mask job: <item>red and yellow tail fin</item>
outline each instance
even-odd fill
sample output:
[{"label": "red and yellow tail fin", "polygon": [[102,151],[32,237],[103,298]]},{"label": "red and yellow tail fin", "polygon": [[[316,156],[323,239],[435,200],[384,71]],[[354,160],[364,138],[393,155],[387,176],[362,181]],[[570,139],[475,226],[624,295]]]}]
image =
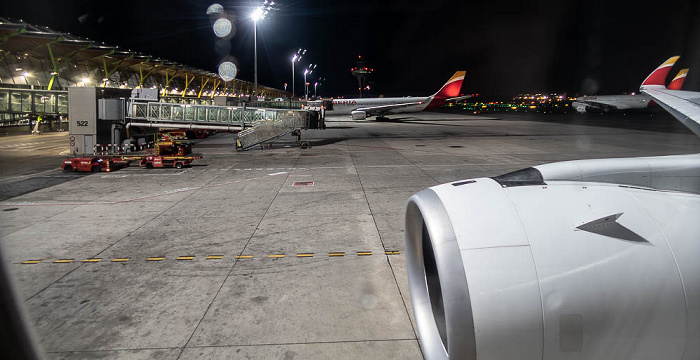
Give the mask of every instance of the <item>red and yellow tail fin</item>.
[{"label": "red and yellow tail fin", "polygon": [[665,86],[665,80],[669,72],[673,66],[679,58],[679,56],[674,56],[667,60],[653,71],[644,81],[641,86],[642,88],[646,86]]},{"label": "red and yellow tail fin", "polygon": [[458,96],[467,71],[457,71],[445,84],[438,92],[433,95],[436,98],[450,98]]},{"label": "red and yellow tail fin", "polygon": [[670,83],[668,86],[669,91],[670,90],[681,90],[683,84],[688,73],[689,69],[683,69],[679,71],[679,72]]}]

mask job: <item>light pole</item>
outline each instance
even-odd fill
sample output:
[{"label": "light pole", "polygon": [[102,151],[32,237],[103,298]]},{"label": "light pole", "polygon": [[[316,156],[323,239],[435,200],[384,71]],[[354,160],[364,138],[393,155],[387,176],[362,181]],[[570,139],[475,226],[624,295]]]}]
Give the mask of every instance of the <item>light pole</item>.
[{"label": "light pole", "polygon": [[294,69],[294,63],[300,61],[302,57],[306,52],[308,50],[300,48],[297,52],[292,58],[291,60],[292,64],[292,98],[296,97],[295,96],[295,84]]},{"label": "light pole", "polygon": [[257,75],[257,20],[264,18],[264,10],[258,6],[251,15],[254,23],[254,96],[257,101],[257,90],[258,86]]},{"label": "light pole", "polygon": [[307,81],[307,75],[312,73],[313,71],[317,66],[316,64],[309,64],[309,65],[306,70],[305,68],[304,74],[305,90],[305,100],[308,100],[308,87],[309,83]]},{"label": "light pole", "polygon": [[304,74],[305,92],[305,100],[308,100],[308,89],[307,74],[313,73],[312,72],[312,71],[308,69],[305,69]]},{"label": "light pole", "polygon": [[318,97],[317,96],[317,90],[318,82],[315,82],[314,87],[314,98]]}]

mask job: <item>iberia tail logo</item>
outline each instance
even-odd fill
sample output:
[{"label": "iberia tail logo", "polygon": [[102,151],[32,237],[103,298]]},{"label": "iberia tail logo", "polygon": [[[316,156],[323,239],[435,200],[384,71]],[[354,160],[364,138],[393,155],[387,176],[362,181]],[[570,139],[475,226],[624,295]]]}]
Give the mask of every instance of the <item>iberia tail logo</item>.
[{"label": "iberia tail logo", "polygon": [[433,97],[438,98],[449,98],[458,96],[464,79],[467,71],[457,71]]}]

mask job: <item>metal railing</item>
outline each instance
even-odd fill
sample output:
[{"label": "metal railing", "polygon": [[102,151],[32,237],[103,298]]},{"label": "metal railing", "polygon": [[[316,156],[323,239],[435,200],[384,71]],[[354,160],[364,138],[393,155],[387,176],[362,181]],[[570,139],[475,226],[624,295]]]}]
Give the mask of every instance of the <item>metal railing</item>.
[{"label": "metal railing", "polygon": [[140,119],[149,121],[166,122],[180,122],[199,123],[222,124],[239,124],[242,122],[251,126],[260,121],[275,120],[290,113],[298,112],[300,110],[247,108],[228,106],[199,105],[175,103],[151,102],[141,102],[131,101],[128,109],[128,116],[132,119]]}]

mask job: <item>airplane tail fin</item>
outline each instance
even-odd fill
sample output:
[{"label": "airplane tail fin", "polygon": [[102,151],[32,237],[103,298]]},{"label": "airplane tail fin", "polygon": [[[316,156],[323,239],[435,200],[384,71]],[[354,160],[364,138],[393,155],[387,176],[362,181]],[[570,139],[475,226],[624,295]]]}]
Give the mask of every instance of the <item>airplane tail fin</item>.
[{"label": "airplane tail fin", "polygon": [[668,86],[669,91],[670,90],[681,90],[689,69],[683,69],[679,71],[679,72],[671,82]]},{"label": "airplane tail fin", "polygon": [[657,86],[665,87],[665,80],[668,74],[673,66],[679,58],[679,56],[675,56],[670,58],[663,63],[652,72],[644,81],[640,87],[640,91],[646,87],[650,87]]},{"label": "airplane tail fin", "polygon": [[462,86],[462,84],[466,74],[466,71],[457,71],[445,84],[438,92],[433,95],[434,98],[450,98],[457,97]]}]

